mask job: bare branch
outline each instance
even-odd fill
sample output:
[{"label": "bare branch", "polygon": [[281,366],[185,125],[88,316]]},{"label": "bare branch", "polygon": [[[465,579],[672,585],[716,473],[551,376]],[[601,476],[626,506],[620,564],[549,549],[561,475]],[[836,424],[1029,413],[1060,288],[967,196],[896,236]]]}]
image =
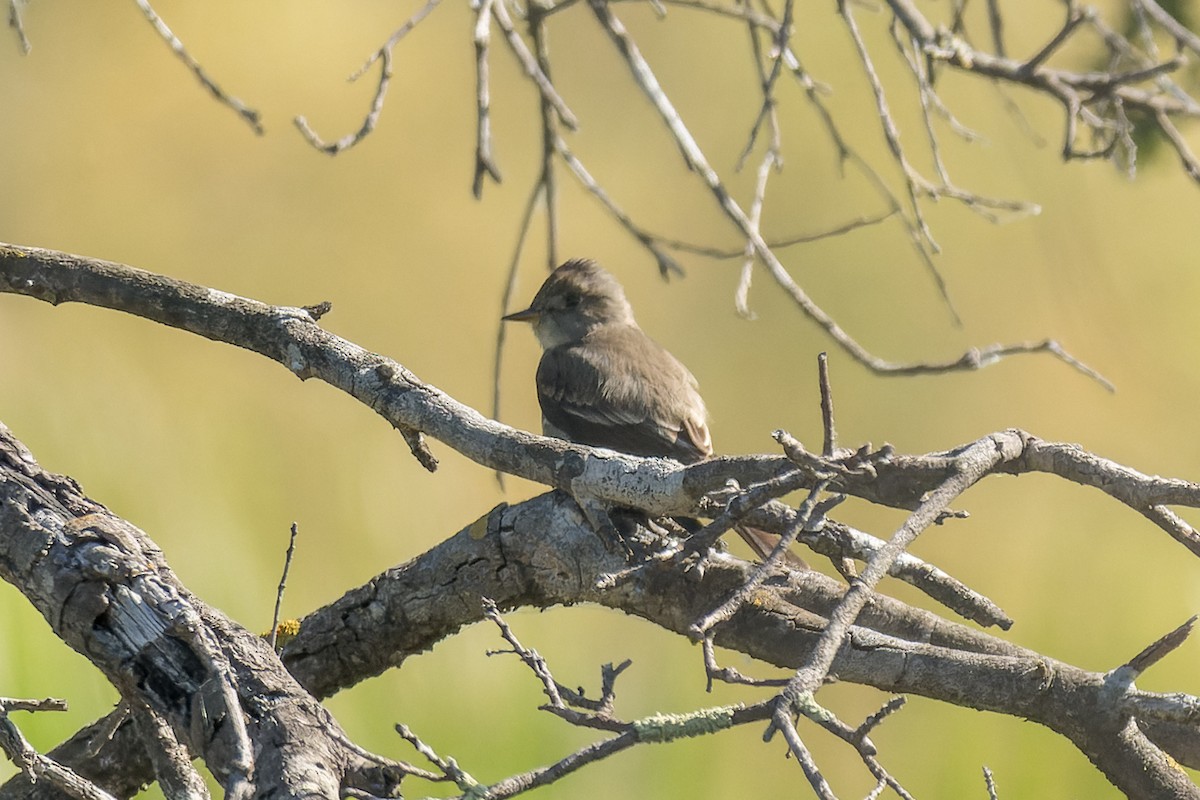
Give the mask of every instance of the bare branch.
[{"label": "bare branch", "polygon": [[[0,288],[56,303],[76,301],[116,308],[267,355],[302,377],[317,377],[345,390],[397,425],[438,438],[481,464],[653,515],[740,515],[741,484],[766,497],[786,486],[851,494],[914,511],[888,542],[876,548],[848,589],[818,573],[784,573],[784,581],[759,583],[760,602],[741,604],[729,620],[715,627],[713,642],[799,669],[777,703],[729,712],[730,725],[779,713],[823,714],[812,697],[832,668],[841,679],[942,697],[980,708],[1019,710],[1071,738],[1121,785],[1168,785],[1173,779],[1137,732],[1112,717],[1096,693],[1113,691],[1104,678],[1080,672],[901,606],[873,591],[879,581],[905,559],[904,548],[927,527],[954,514],[948,504],[985,474],[1043,471],[1101,489],[1142,514],[1164,506],[1200,507],[1200,484],[1145,475],[1066,445],[1043,442],[1019,431],[1002,431],[944,453],[902,457],[888,447],[815,456],[781,433],[787,458],[761,456],[719,459],[687,466],[611,453],[513,431],[457,403],[397,364],[324,332],[304,309],[275,307],[119,265],[30,248],[0,247]],[[432,576],[454,575],[503,605],[534,597],[539,604],[595,602],[626,609],[682,633],[753,574],[734,560],[712,552],[699,572],[664,567],[696,563],[696,554],[667,537],[644,565],[605,550],[571,499],[558,495],[523,507],[499,506],[438,551],[459,566],[415,565]],[[372,608],[374,639],[355,643],[336,636],[317,619],[306,620],[354,671],[312,675],[310,667],[330,667],[304,649],[316,641],[301,633],[284,648],[293,670],[318,694],[396,664],[396,653],[419,651],[430,642],[386,643],[386,636],[444,636],[482,613],[442,602],[444,623],[396,632],[379,619],[412,619],[402,604],[439,597],[438,592],[397,585],[396,599],[362,596],[385,590],[379,580],[321,612],[337,630],[364,630],[347,619]],[[169,627],[207,673],[224,674],[236,665],[216,644],[234,631],[217,617],[201,616],[212,632],[183,615]],[[233,793],[263,769],[254,728],[223,722],[226,787]],[[661,740],[713,725],[717,718],[702,715],[678,720],[650,718],[634,724],[632,741]],[[107,541],[138,541],[134,530],[107,517],[84,530]],[[239,702],[225,681],[217,681],[207,700],[223,720]],[[979,683],[950,689],[934,677],[946,669],[973,670]],[[522,786],[578,767],[590,752],[524,777]],[[530,564],[529,570],[502,570],[479,550],[487,539],[499,559]],[[1079,723],[1080,692],[1093,693],[1087,702],[1100,710],[1092,728]],[[121,590],[105,618],[119,623],[131,610]],[[565,526],[584,536],[559,545],[546,537]],[[828,520],[812,537],[834,543],[838,526]],[[637,598],[666,596],[680,601],[646,608]],[[542,577],[567,583],[534,587],[513,582]],[[891,786],[882,767],[864,759],[878,781]],[[535,555],[518,553],[521,538],[538,543]],[[253,680],[242,675],[235,691],[256,691]],[[534,508],[549,509],[554,518],[524,518]],[[600,751],[628,746],[619,738],[595,747]],[[765,503],[753,513],[770,517],[777,504]],[[1002,696],[982,694],[987,686],[1004,687]],[[793,523],[799,513],[790,509],[781,526]],[[569,569],[544,561],[567,557]],[[29,465],[31,458],[13,456],[11,464]],[[520,531],[524,524],[536,526],[537,537]],[[1135,778],[1130,763],[1143,765]],[[896,653],[906,666],[895,670]]]},{"label": "bare branch", "polygon": [[[507,270],[507,278],[501,300],[500,312],[497,316],[497,330],[493,355],[493,372],[492,377],[493,395],[491,413],[492,419],[501,419],[501,379],[504,348],[509,327],[502,318],[513,311],[513,303],[516,292],[518,271],[526,238],[531,228],[534,214],[539,205],[546,205],[542,202],[546,188],[545,181],[537,181],[534,186],[526,203],[518,229],[517,240]],[[504,484],[503,472],[497,471],[495,475],[502,488]]]},{"label": "bare branch", "polygon": [[[190,55],[181,41],[151,7],[149,0],[134,0],[143,14],[176,55],[187,67],[201,84],[216,100],[232,109],[260,136],[264,131],[259,111],[247,107],[243,101],[227,93],[209,76],[196,59]],[[11,5],[10,20],[15,12],[15,5]]]},{"label": "bare branch", "polygon": [[8,17],[9,25],[14,31],[17,37],[23,55],[27,55],[31,50],[31,44],[25,32],[21,15],[21,7],[25,4],[26,0],[8,0],[9,8],[9,12]]},{"label": "bare branch", "polygon": [[1151,18],[1181,44],[1196,53],[1200,55],[1200,37],[1188,29],[1161,7],[1157,0],[1134,0],[1134,5]]},{"label": "bare branch", "polygon": [[192,765],[193,756],[186,745],[181,741],[165,718],[144,702],[136,701],[137,709],[130,712],[142,737],[147,754],[153,766],[155,778],[165,797],[171,800],[209,800],[211,795],[203,778]]},{"label": "bare branch", "polygon": [[675,259],[663,249],[656,238],[639,227],[625,211],[613,201],[599,183],[591,175],[583,164],[574,154],[561,136],[556,136],[555,141],[555,149],[571,171],[590,193],[600,201],[618,222],[640,243],[652,254],[658,264],[660,273],[665,276],[671,274],[683,274],[683,270]]},{"label": "bare branch", "polygon": [[[751,22],[749,34],[756,65],[759,71],[763,96],[763,103],[749,135],[747,144],[735,168],[740,170],[753,148],[759,130],[764,121],[769,125],[769,142],[758,169],[749,218],[751,228],[761,234],[761,222],[768,181],[772,172],[781,169],[783,164],[781,138],[774,91],[781,69],[787,41],[791,31],[794,0],[786,0],[783,20],[775,36],[770,71],[764,71],[758,36]],[[743,246],[741,275],[735,295],[735,307],[741,316],[753,319],[748,298],[755,260],[753,246],[748,242]]]},{"label": "bare branch", "polygon": [[[558,252],[559,248],[558,237],[559,226],[558,185],[554,168],[558,130],[555,106],[546,93],[541,93],[539,106],[541,125],[541,170],[538,181],[543,199],[546,216],[546,253],[547,267],[551,270],[559,264]],[[551,75],[550,56],[546,15],[540,0],[530,3],[528,14],[528,27],[534,46],[537,67],[549,82]]]},{"label": "bare branch", "polygon": [[1200,184],[1200,162],[1192,151],[1190,146],[1165,112],[1160,111],[1154,117],[1159,129],[1166,137],[1176,152],[1188,176]]},{"label": "bare branch", "polygon": [[1018,71],[1025,74],[1030,74],[1040,66],[1055,52],[1062,46],[1080,24],[1088,21],[1095,12],[1090,9],[1079,10],[1072,1],[1065,4],[1067,9],[1067,19],[1059,30],[1039,51],[1021,64]]},{"label": "bare branch", "polygon": [[820,771],[810,752],[799,735],[791,719],[790,712],[781,707],[776,710],[771,729],[782,731],[789,752],[796,760],[817,797],[821,800],[836,800],[836,796]]},{"label": "bare branch", "polygon": [[282,602],[287,580],[295,550],[295,544],[298,533],[298,523],[292,522],[290,529],[289,544],[286,551],[284,564],[279,584],[277,590],[270,633],[268,639],[271,649],[277,651],[277,640]]},{"label": "bare branch", "polygon": [[895,559],[928,527],[936,522],[955,498],[1003,461],[1014,459],[1022,452],[1019,443],[1000,437],[987,437],[965,448],[956,456],[953,470],[939,486],[928,494],[882,549],[872,557],[859,577],[850,587],[834,612],[807,662],[780,695],[781,704],[789,707],[805,695],[815,692],[824,681],[847,631],[869,599],[875,585],[886,575]]},{"label": "bare branch", "polygon": [[[772,250],[779,250],[799,244],[809,243],[845,234],[863,228],[876,225],[899,213],[899,208],[893,208],[878,214],[859,217],[829,229],[810,234],[802,234],[780,239],[771,239],[766,242]],[[716,259],[727,259],[744,258],[746,248],[736,249],[726,249],[696,244],[676,239],[654,236],[655,240],[665,246],[677,250]]]},{"label": "bare branch", "polygon": [[1152,666],[1160,661],[1183,644],[1189,636],[1198,617],[1193,614],[1186,622],[1154,642],[1129,661],[1125,666],[1132,672],[1134,677],[1143,673]]},{"label": "bare branch", "polygon": [[74,771],[35,751],[8,716],[10,711],[66,711],[66,701],[53,699],[37,700],[19,700],[0,698],[0,749],[32,781],[44,780],[64,793],[79,800],[117,800],[112,796]]},{"label": "bare branch", "polygon": [[559,120],[570,130],[575,130],[578,125],[577,119],[561,97],[547,75],[542,69],[537,58],[530,52],[528,47],[517,33],[503,1],[498,0],[492,4],[492,14],[504,35],[509,47],[539,91],[543,102],[553,109]]},{"label": "bare branch", "polygon": [[[886,143],[905,176],[909,203],[916,229],[920,236],[920,248],[934,255],[940,250],[924,218],[918,198],[919,176],[908,160],[901,144],[898,130],[893,120],[882,84],[876,72],[872,58],[859,30],[854,16],[846,0],[838,0],[838,11],[842,18],[866,73],[875,100],[876,108]],[[939,289],[957,321],[961,324],[951,302],[941,276],[935,272],[934,277]]]},{"label": "bare branch", "polygon": [[989,767],[983,766],[983,772],[986,790],[987,789],[989,800],[999,800],[999,797],[993,775]]},{"label": "bare branch", "polygon": [[382,112],[387,92],[393,73],[393,50],[397,43],[431,13],[440,0],[427,0],[422,7],[388,38],[385,44],[372,54],[360,68],[349,77],[350,82],[358,81],[376,61],[380,61],[380,77],[367,114],[358,130],[330,143],[325,142],[310,125],[305,116],[299,115],[294,118],[294,124],[307,141],[315,148],[330,155],[336,155],[356,145],[375,130]]},{"label": "bare branch", "polygon": [[828,358],[827,354],[823,352],[818,355],[818,380],[820,391],[820,404],[823,434],[822,455],[827,458],[833,458],[837,450],[837,436],[834,418],[833,408],[832,389],[829,375]]},{"label": "bare branch", "polygon": [[[331,143],[325,142],[311,126],[305,116],[299,115],[294,118],[294,124],[304,137],[313,147],[330,155],[336,155],[356,145],[374,130],[382,111],[388,87],[393,74],[392,55],[390,48],[379,51],[378,55],[381,61],[380,76],[370,109],[358,131],[346,135]],[[432,0],[425,8],[430,8],[438,0]]]},{"label": "bare branch", "polygon": [[397,722],[395,729],[400,736],[411,744],[425,758],[439,770],[445,780],[452,781],[469,796],[480,791],[481,785],[473,776],[461,769],[453,759],[440,756],[405,725]]},{"label": "bare branch", "polygon": [[490,25],[492,18],[493,0],[479,0],[475,9],[476,17],[474,35],[476,74],[476,88],[477,130],[475,164],[472,191],[477,200],[481,196],[485,175],[497,183],[501,183],[501,175],[491,155],[490,96],[488,54]]},{"label": "bare branch", "polygon": [[[877,373],[891,375],[925,373],[939,373],[979,368],[1008,355],[1031,352],[1050,352],[1074,365],[1080,365],[1055,342],[1044,342],[1037,345],[1020,345],[994,346],[983,351],[970,351],[954,361],[937,364],[920,363],[909,365],[893,364],[873,355],[852,338],[821,308],[814,303],[788,273],[744,212],[727,190],[718,174],[710,165],[630,36],[604,0],[589,0],[589,5],[627,63],[638,85],[654,105],[673,137],[690,169],[702,178],[727,216],[752,246],[756,254],[777,282],[792,298],[804,313],[817,323],[853,358]],[[887,105],[879,93],[878,98]]]},{"label": "bare branch", "polygon": [[826,508],[818,508],[818,498],[827,489],[829,481],[823,481],[811,489],[806,499],[797,512],[795,521],[783,534],[771,555],[759,565],[743,585],[721,605],[694,623],[691,630],[694,639],[703,639],[713,627],[730,619],[745,603],[750,602],[755,592],[776,569],[783,556],[795,541],[800,530],[810,525],[814,518],[823,519]]},{"label": "bare branch", "polygon": [[[263,639],[244,630],[190,594],[171,573],[160,550],[144,533],[85,496],[71,479],[44,472],[30,453],[0,423],[0,577],[20,590],[66,644],[87,657],[126,699],[135,725],[100,724],[95,733],[109,738],[95,746],[77,740],[55,751],[53,760],[65,763],[58,751],[95,762],[121,786],[144,784],[157,777],[169,797],[205,797],[206,791],[190,763],[200,757],[230,798],[246,798],[270,791],[337,796],[343,786],[392,795],[408,771],[383,762],[367,773],[357,772],[358,753],[343,746],[344,735],[326,711],[288,675]],[[33,763],[33,777],[56,776],[69,781],[71,776],[39,757]],[[135,749],[112,761],[105,756],[117,742]],[[76,796],[108,798],[80,786]],[[45,558],[29,559],[15,555],[39,550]],[[125,731],[135,728],[140,736],[130,739]],[[71,767],[81,773],[78,759]]]}]

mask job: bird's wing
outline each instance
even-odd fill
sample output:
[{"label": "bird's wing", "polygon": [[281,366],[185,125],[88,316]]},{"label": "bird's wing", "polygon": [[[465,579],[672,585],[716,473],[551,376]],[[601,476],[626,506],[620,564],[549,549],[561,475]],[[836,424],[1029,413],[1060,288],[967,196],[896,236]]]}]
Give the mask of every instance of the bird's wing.
[{"label": "bird's wing", "polygon": [[537,371],[538,396],[547,426],[570,440],[639,455],[671,457],[687,463],[707,458],[713,452],[704,410],[693,376],[671,355],[633,326],[613,326],[596,330],[581,342],[546,350]]}]

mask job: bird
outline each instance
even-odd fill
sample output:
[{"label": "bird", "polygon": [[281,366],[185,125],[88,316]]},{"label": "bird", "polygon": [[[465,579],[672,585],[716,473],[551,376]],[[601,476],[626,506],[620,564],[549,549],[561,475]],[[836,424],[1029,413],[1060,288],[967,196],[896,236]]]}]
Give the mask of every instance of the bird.
[{"label": "bird", "polygon": [[[667,457],[688,465],[705,460],[715,453],[704,403],[696,378],[678,359],[644,332],[635,320],[633,310],[618,279],[591,259],[570,259],[553,270],[526,309],[505,315],[502,320],[530,323],[543,352],[535,375],[544,435],[639,456]],[[736,525],[736,530],[761,560],[769,555],[779,537],[757,529]],[[791,557],[793,566],[803,565],[799,558]]]}]

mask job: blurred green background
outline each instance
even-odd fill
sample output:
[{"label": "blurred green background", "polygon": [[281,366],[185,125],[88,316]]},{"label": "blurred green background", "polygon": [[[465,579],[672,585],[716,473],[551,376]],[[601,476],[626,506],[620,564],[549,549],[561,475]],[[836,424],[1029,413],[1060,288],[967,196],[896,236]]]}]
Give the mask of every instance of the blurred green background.
[{"label": "blurred green background", "polygon": [[[376,76],[350,85],[344,79],[418,6],[380,2],[161,3],[158,10],[223,88],[263,111],[268,135],[258,139],[231,111],[212,102],[133,7],[73,1],[27,7],[32,53],[22,57],[14,35],[0,38],[0,240],[107,258],[276,304],[334,303],[323,326],[397,360],[458,399],[487,412],[504,273],[537,163],[536,98],[497,36],[492,51],[494,147],[505,181],[470,197],[474,132],[472,17],[465,4],[444,4],[396,49],[396,74],[377,133],[333,160],[304,144],[289,120],[301,113],[330,140],[358,128]],[[643,326],[693,369],[709,402],[718,449],[732,453],[772,451],[775,427],[819,442],[815,354],[830,349],[842,444],[888,441],[910,453],[946,448],[1012,425],[1087,448],[1146,472],[1200,479],[1195,402],[1200,376],[1195,357],[1200,283],[1193,262],[1200,194],[1167,153],[1131,182],[1106,163],[1061,163],[1061,111],[1047,100],[1011,90],[1025,120],[1005,108],[1005,94],[988,84],[945,74],[938,87],[949,106],[987,141],[970,145],[940,131],[950,174],[967,189],[1040,203],[1041,216],[995,226],[948,200],[925,208],[944,253],[937,258],[965,324],[957,329],[896,222],[784,252],[784,262],[815,299],[868,348],[889,360],[952,359],[972,345],[1054,337],[1117,384],[1114,395],[1047,356],[1012,359],[979,373],[912,379],[874,377],[841,353],[759,272],[751,299],[757,321],[733,313],[738,264],[686,257],[687,278],[663,283],[653,263],[562,170],[562,254],[597,257],[623,280]],[[49,469],[75,476],[89,494],[151,534],[188,587],[253,630],[267,629],[290,522],[302,531],[284,612],[297,617],[445,538],[501,500],[520,501],[539,488],[513,479],[502,493],[492,474],[434,442],[442,470],[424,473],[388,424],[348,397],[250,354],[114,312],[0,296],[0,417]],[[996,600],[1018,621],[1006,638],[1088,669],[1107,671],[1198,610],[1200,564],[1137,514],[1091,491],[1046,476],[987,480],[959,502],[973,517],[926,533],[914,549]],[[481,625],[328,703],[358,743],[393,757],[415,757],[390,729],[401,720],[484,782],[555,760],[592,737],[536,711],[540,689],[516,661],[484,657],[500,640]],[[554,79],[583,124],[570,143],[615,199],[651,230],[733,248],[738,240],[680,158],[589,12],[580,6],[553,19]],[[1116,794],[1072,746],[1032,724],[915,699],[875,735],[884,763],[919,797],[985,796],[980,766],[993,769],[1003,797],[1102,797]],[[634,659],[618,686],[618,712],[626,717],[761,696],[745,688],[706,695],[699,650],[640,621],[586,607],[511,614],[516,634],[547,657],[561,682],[597,690],[600,663]],[[727,21],[674,8],[660,21],[646,7],[619,5],[622,15],[715,166],[729,174],[760,103],[744,30]],[[733,798],[805,791],[798,768],[750,728],[709,739],[627,753],[540,792],[539,797],[613,796]],[[17,719],[37,748],[46,749],[110,708],[116,694],[83,659],[66,649],[16,591],[0,585],[0,695],[67,697],[71,712]],[[883,206],[858,174],[839,175],[830,143],[796,84],[780,82],[786,169],[772,181],[765,227],[775,237],[826,229]],[[854,143],[893,179],[863,75],[831,4],[798,6],[797,45]],[[913,87],[886,34],[887,15],[858,10],[912,158],[930,171]],[[503,421],[536,429],[533,336],[515,330],[505,353]],[[812,727],[800,729],[837,791],[860,796],[870,785],[851,754]],[[1034,53],[1062,21],[1059,3],[1042,3],[1009,28],[1012,53]],[[1144,677],[1141,688],[1198,693],[1194,641]],[[831,686],[824,701],[853,723],[887,699],[869,688]],[[540,232],[523,260],[518,303],[529,299],[544,274]],[[849,503],[843,516],[883,537],[902,517]],[[743,199],[753,172],[730,178]],[[734,667],[756,671],[744,656],[725,654]]]}]

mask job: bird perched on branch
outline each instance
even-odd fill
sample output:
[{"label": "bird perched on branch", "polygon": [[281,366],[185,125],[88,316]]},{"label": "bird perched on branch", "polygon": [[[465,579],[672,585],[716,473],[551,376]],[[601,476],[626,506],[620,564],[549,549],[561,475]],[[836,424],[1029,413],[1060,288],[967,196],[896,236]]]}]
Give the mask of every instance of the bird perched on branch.
[{"label": "bird perched on branch", "polygon": [[[527,309],[504,316],[503,320],[530,322],[543,351],[535,379],[545,435],[640,456],[668,457],[686,464],[704,460],[714,453],[706,412],[695,377],[669,352],[640,329],[619,281],[593,261],[580,259],[565,262],[549,275]],[[778,538],[764,531],[738,525],[737,532],[761,559],[769,554]]]}]

